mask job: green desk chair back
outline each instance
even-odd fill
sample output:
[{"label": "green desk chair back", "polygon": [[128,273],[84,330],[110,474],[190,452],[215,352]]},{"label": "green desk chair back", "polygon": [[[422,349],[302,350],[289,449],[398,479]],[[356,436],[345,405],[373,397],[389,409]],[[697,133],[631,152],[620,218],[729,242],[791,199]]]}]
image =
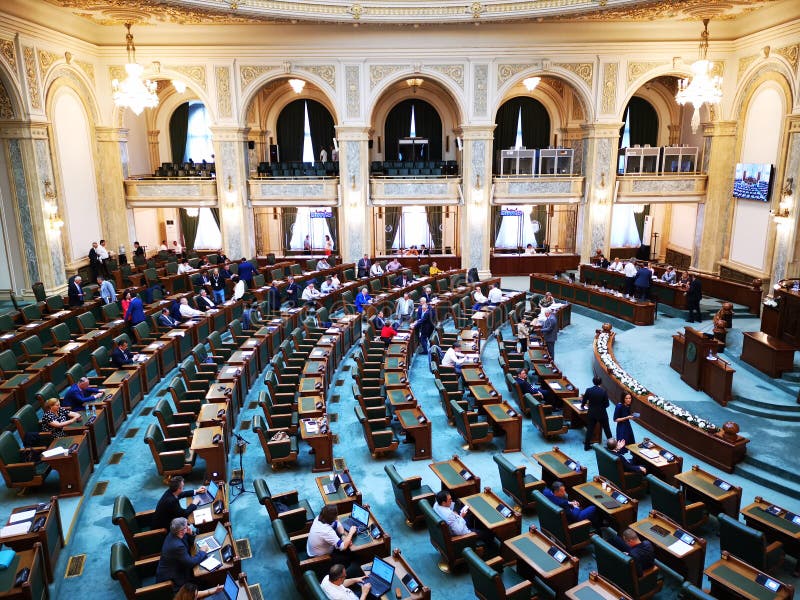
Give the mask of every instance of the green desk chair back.
[{"label": "green desk chair back", "polygon": [[644,600],[653,596],[661,589],[663,582],[659,577],[659,568],[655,566],[645,570],[641,576],[638,575],[633,558],[608,542],[598,535],[593,535],[591,539],[594,549],[595,557],[599,574],[611,582],[636,600]]},{"label": "green desk chair back", "polygon": [[80,332],[84,334],[92,330],[97,328],[97,324],[96,320],[94,316],[91,312],[86,312],[78,315],[77,317],[77,321]]},{"label": "green desk chair back", "polygon": [[683,489],[676,488],[661,480],[651,473],[646,476],[651,498],[652,508],[662,513],[684,528],[693,530],[702,525],[708,519],[703,502],[687,503]]},{"label": "green desk chair back", "polygon": [[149,570],[144,566],[137,567],[133,554],[123,542],[116,542],[112,545],[110,557],[110,571],[111,577],[119,582],[127,600],[171,600],[174,596],[171,581],[164,582],[148,585],[145,579],[149,579],[155,572],[155,565],[149,565]]},{"label": "green desk chair back", "polygon": [[55,345],[63,345],[71,342],[71,333],[68,326],[64,323],[58,323],[50,329],[52,339]]},{"label": "green desk chair back", "polygon": [[26,358],[34,360],[38,357],[44,354],[44,352],[41,341],[38,336],[31,336],[20,341],[20,346]]},{"label": "green desk chair back", "polygon": [[42,316],[41,310],[38,304],[29,304],[22,307],[20,312],[22,313],[23,317],[26,322],[31,322],[41,320]]},{"label": "green desk chair back", "polygon": [[64,307],[63,297],[59,295],[53,295],[47,297],[45,301],[47,308],[49,312],[56,312],[62,310]]},{"label": "green desk chair back", "polygon": [[50,470],[50,465],[44,462],[36,463],[30,462],[28,458],[21,455],[20,448],[11,431],[4,431],[0,436],[0,471],[8,488],[20,488],[41,486]]},{"label": "green desk chair back", "polygon": [[35,396],[42,408],[44,407],[44,403],[48,400],[52,398],[59,398],[58,392],[52,382],[47,382],[36,392]]},{"label": "green desk chair back", "polygon": [[0,332],[4,332],[3,333],[11,331],[15,328],[15,324],[12,315],[6,313],[1,315],[0,316]]},{"label": "green desk chair back", "polygon": [[306,593],[304,597],[308,600],[327,600],[329,597],[322,588],[316,574],[313,570],[303,572],[303,581]]},{"label": "green desk chair back", "polygon": [[11,349],[0,352],[0,371],[5,379],[11,374],[19,371],[19,367],[16,356]]},{"label": "green desk chair back", "polygon": [[124,315],[122,315],[120,305],[115,302],[110,303],[102,305],[101,310],[102,317],[104,322],[108,322],[119,319],[123,318]]},{"label": "green desk chair back", "polygon": [[782,563],[784,556],[782,542],[775,542],[768,544],[765,534],[761,531],[752,528],[721,512],[718,516],[719,524],[720,551],[725,551],[762,571],[770,571]]},{"label": "green desk chair back", "polygon": [[32,290],[34,294],[35,299],[38,303],[46,300],[46,293],[44,284],[41,282],[35,282],[32,286]]},{"label": "green desk chair back", "polygon": [[128,497],[121,494],[115,498],[112,515],[112,523],[119,527],[132,554],[138,559],[159,555],[165,538],[168,530],[162,528],[154,530],[150,527],[155,510],[137,513]]},{"label": "green desk chair back", "polygon": [[498,562],[497,567],[488,565],[472,548],[468,547],[463,550],[463,555],[472,579],[475,595],[482,600],[527,600],[531,599],[532,583],[521,577],[512,567],[504,568],[502,562]]},{"label": "green desk chair back", "polygon": [[[23,445],[27,445],[25,442],[27,434],[38,434],[40,430],[40,423],[35,409],[29,405],[24,405],[10,418],[15,427],[21,440],[23,440]],[[51,440],[50,434],[42,433],[40,437],[41,442],[36,445],[40,446],[47,446]]]}]

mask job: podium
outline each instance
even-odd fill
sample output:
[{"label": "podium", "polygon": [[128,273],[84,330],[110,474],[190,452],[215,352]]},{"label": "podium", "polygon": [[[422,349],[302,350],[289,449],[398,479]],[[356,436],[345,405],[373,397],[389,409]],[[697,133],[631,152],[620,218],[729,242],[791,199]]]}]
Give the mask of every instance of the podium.
[{"label": "podium", "polygon": [[726,406],[732,396],[732,377],[735,372],[728,363],[717,356],[717,351],[720,346],[717,340],[702,333],[690,327],[686,327],[684,334],[678,333],[674,335],[670,365],[673,369],[681,374],[681,379],[694,389],[704,391],[722,406]]},{"label": "podium", "polygon": [[684,340],[683,369],[681,373],[682,380],[696,390],[701,390],[702,386],[702,374],[705,357],[716,352],[717,348],[717,342],[713,337],[709,339],[700,332],[691,327],[685,327]]}]

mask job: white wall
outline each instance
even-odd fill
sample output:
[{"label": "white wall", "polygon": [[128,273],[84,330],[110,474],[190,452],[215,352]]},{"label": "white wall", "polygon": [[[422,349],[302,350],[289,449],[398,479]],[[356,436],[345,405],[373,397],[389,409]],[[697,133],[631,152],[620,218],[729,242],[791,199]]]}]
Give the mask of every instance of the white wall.
[{"label": "white wall", "polygon": [[66,213],[64,232],[71,255],[68,259],[75,260],[86,256],[93,242],[102,238],[94,163],[88,119],[78,95],[69,88],[63,88],[58,91],[53,104],[53,127],[55,135],[55,142],[61,173],[63,204]]},{"label": "white wall", "polygon": [[132,210],[134,218],[136,236],[135,241],[137,241],[143,246],[147,246],[148,254],[154,250],[157,251],[160,245],[161,241],[160,225],[158,219],[158,209],[152,208],[137,208]]},{"label": "white wall", "polygon": [[128,143],[127,141],[129,163],[128,168],[128,172],[130,176],[143,175],[151,174],[153,170],[150,165],[148,147],[146,117],[144,111],[141,115],[137,116],[130,110],[125,110],[123,117],[123,127],[128,128]]},{"label": "white wall", "polygon": [[23,255],[19,241],[16,213],[14,209],[15,199],[7,176],[9,172],[6,160],[6,152],[0,150],[0,224],[0,250],[0,289],[5,290],[14,289],[18,294],[25,285],[25,268],[22,257]]},{"label": "white wall", "polygon": [[[769,163],[776,165],[785,110],[783,95],[774,83],[768,82],[761,86],[752,98],[746,114],[740,162]],[[747,200],[731,200],[736,203],[734,213],[729,254],[729,260],[760,270],[767,270],[765,265],[770,225],[770,203]],[[772,189],[780,186],[776,183]]]},{"label": "white wall", "polygon": [[697,208],[697,204],[682,204],[676,203],[672,205],[670,230],[669,245],[690,255],[692,251],[696,226]]}]

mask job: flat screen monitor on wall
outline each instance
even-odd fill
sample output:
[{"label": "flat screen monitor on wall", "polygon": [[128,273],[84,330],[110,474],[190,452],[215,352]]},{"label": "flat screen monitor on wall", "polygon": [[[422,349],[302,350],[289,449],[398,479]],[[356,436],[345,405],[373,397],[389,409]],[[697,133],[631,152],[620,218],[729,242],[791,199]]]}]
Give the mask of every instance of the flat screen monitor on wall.
[{"label": "flat screen monitor on wall", "polygon": [[768,202],[770,195],[772,185],[773,173],[773,166],[768,163],[759,164],[757,163],[737,163],[735,173],[733,192],[735,198]]}]

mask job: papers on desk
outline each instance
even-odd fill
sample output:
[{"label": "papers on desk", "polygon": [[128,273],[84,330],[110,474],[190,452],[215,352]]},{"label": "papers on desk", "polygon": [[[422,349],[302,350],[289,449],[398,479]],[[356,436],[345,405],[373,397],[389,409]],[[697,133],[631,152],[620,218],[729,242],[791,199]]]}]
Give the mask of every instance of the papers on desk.
[{"label": "papers on desk", "polygon": [[659,456],[659,452],[655,450],[651,449],[644,448],[640,448],[640,453],[647,458],[652,460],[653,459],[657,458]]},{"label": "papers on desk", "polygon": [[139,354],[135,354],[133,357],[134,362],[145,362],[149,359],[148,355]]},{"label": "papers on desk", "polygon": [[223,564],[213,556],[210,556],[200,563],[200,566],[209,571],[213,571],[219,568]]},{"label": "papers on desk", "polygon": [[43,451],[41,455],[43,458],[47,458],[65,455],[69,454],[68,453],[68,449],[63,447],[54,447],[54,448]]},{"label": "papers on desk", "polygon": [[251,350],[240,351],[242,357],[244,358],[248,358],[252,356],[253,355],[253,351]]},{"label": "papers on desk", "polygon": [[669,546],[668,549],[679,556],[683,556],[692,550],[693,547],[679,539]]},{"label": "papers on desk", "polygon": [[36,509],[31,509],[33,510],[29,510],[17,513],[11,515],[9,519],[9,524],[19,523],[19,522],[32,520],[36,513]]},{"label": "papers on desk", "polygon": [[320,432],[319,431],[319,426],[317,422],[314,420],[310,419],[304,421],[306,426],[306,430],[311,434]]},{"label": "papers on desk", "polygon": [[237,374],[238,368],[236,367],[226,367],[223,371],[224,373],[229,375],[233,375]]},{"label": "papers on desk", "polygon": [[193,516],[195,525],[198,525],[211,522],[213,519],[212,513],[211,506],[198,509],[193,512]]},{"label": "papers on desk", "polygon": [[552,389],[558,391],[558,390],[562,390],[562,386],[559,383],[555,382],[550,382],[549,385],[551,388]]},{"label": "papers on desk", "polygon": [[186,333],[182,331],[171,331],[167,333],[168,338],[169,337],[179,337],[177,336],[183,337]]},{"label": "papers on desk", "polygon": [[1,336],[0,335],[0,339],[8,339],[14,337],[15,334],[13,333],[6,333]]},{"label": "papers on desk", "polygon": [[26,522],[20,523],[15,524],[6,526],[0,529],[0,537],[9,537],[26,534],[29,532],[31,522],[27,520]]}]

